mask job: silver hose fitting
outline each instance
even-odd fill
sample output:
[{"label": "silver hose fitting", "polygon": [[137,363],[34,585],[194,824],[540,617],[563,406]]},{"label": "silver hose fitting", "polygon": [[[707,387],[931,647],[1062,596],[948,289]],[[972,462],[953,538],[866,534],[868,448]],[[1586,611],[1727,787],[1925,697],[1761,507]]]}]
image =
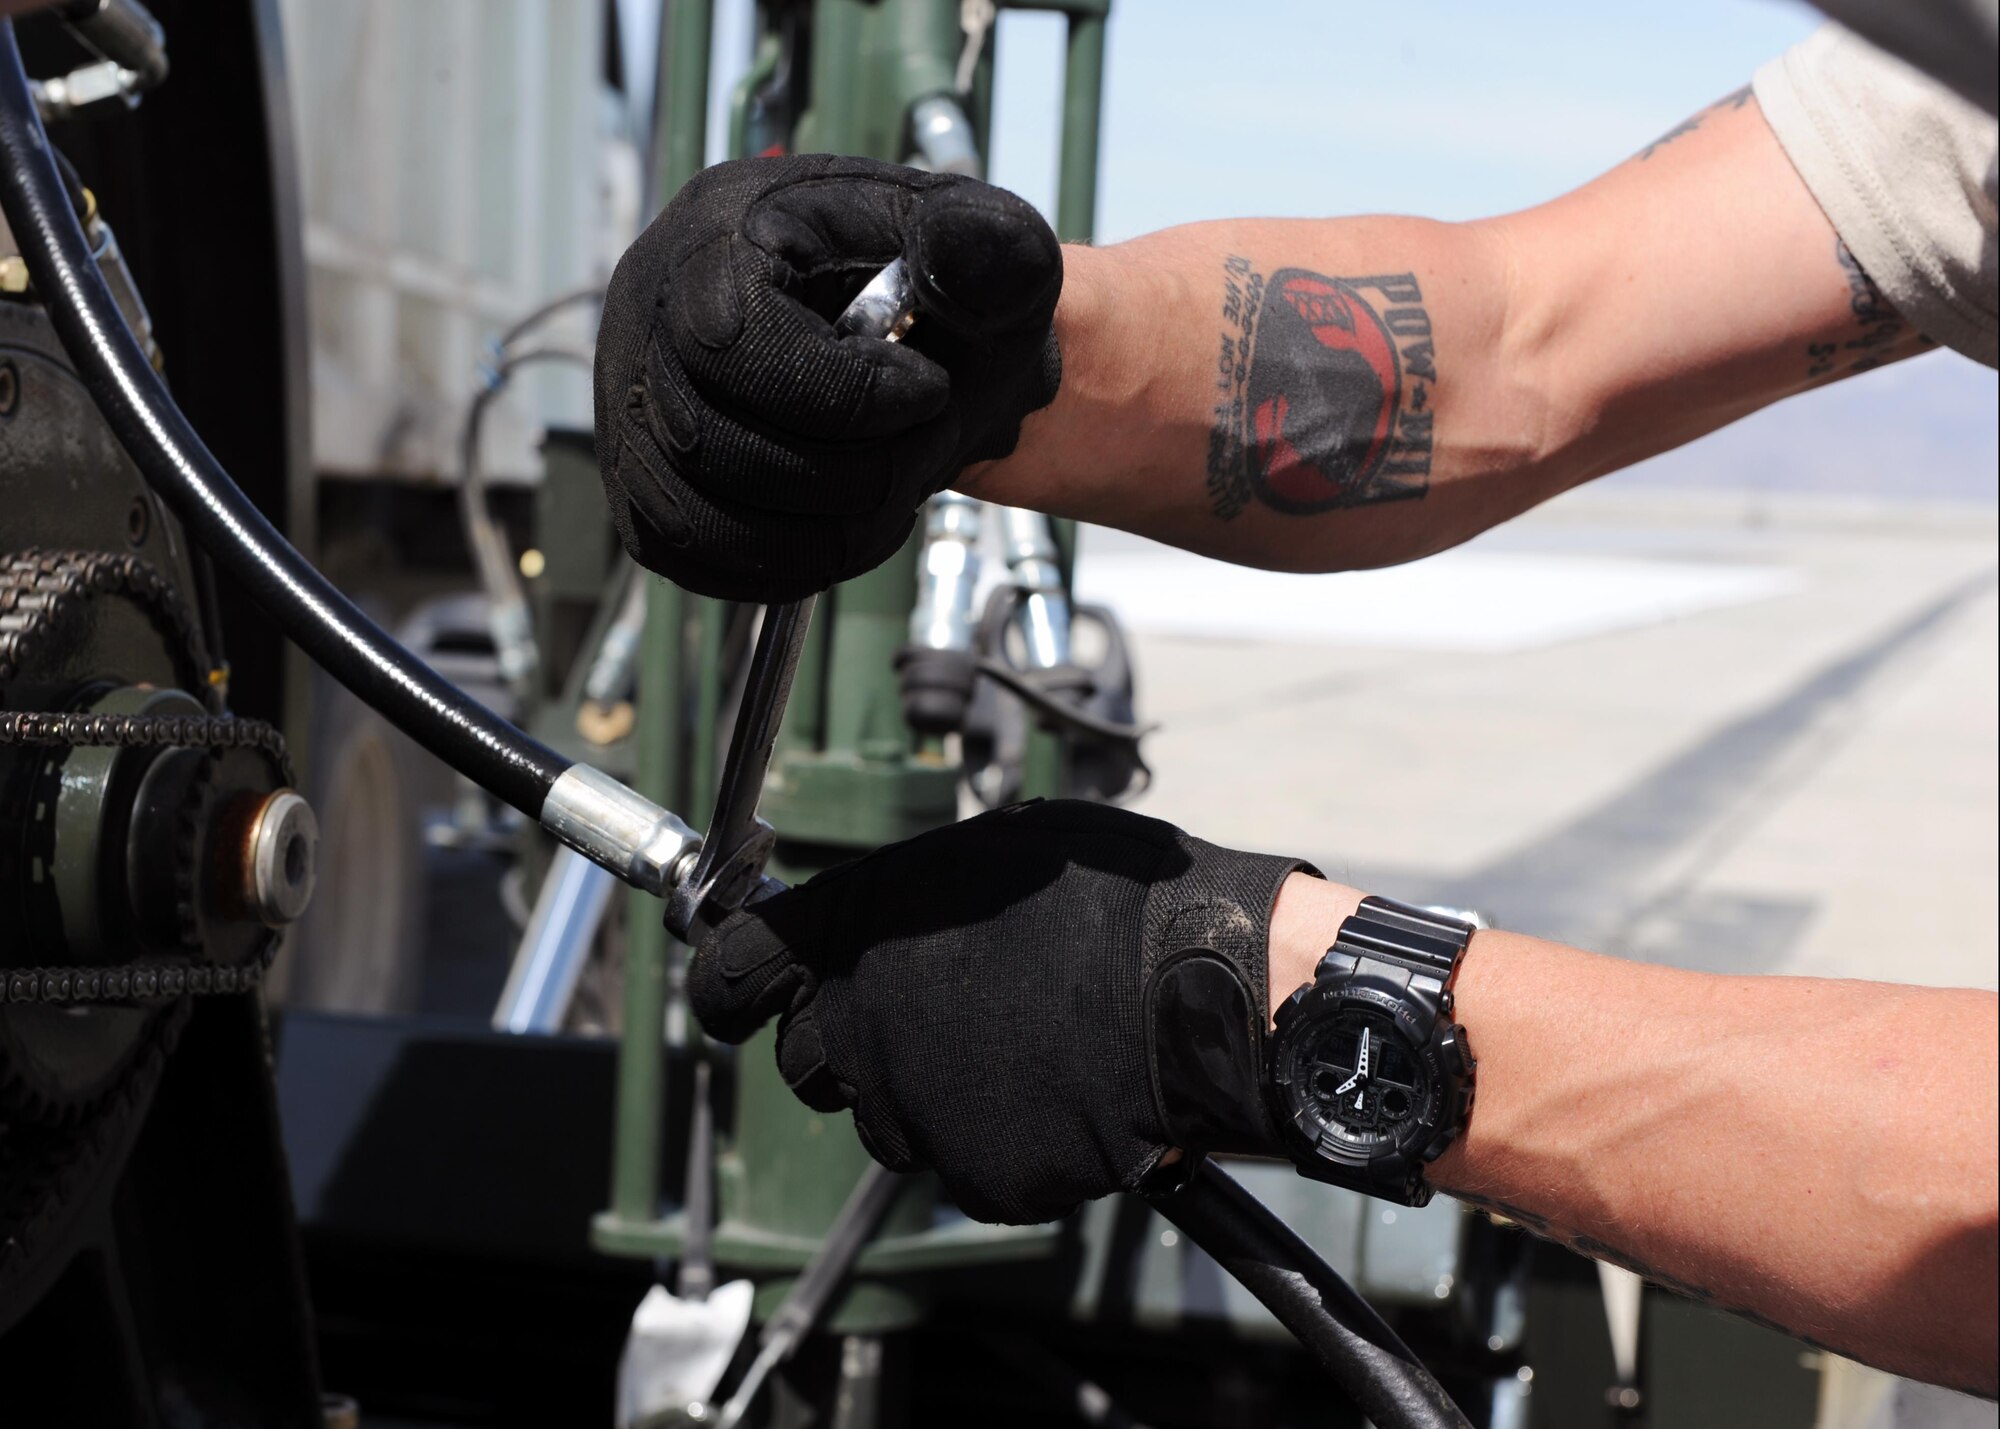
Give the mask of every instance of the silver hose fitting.
[{"label": "silver hose fitting", "polygon": [[661,896],[667,896],[692,862],[691,856],[700,846],[702,839],[677,816],[595,768],[579,762],[556,779],[541,810],[538,822],[555,838],[634,887]]}]

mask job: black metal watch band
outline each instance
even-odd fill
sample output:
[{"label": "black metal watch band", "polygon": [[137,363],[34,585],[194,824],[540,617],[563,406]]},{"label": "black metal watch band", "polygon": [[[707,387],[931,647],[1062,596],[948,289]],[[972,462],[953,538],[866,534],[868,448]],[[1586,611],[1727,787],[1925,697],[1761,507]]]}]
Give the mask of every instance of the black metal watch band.
[{"label": "black metal watch band", "polygon": [[1401,972],[1397,980],[1441,1010],[1444,991],[1477,926],[1449,915],[1371,895],[1341,925],[1334,941],[1315,970],[1315,980],[1331,974],[1348,977],[1364,970],[1364,964],[1377,964],[1382,973]]}]

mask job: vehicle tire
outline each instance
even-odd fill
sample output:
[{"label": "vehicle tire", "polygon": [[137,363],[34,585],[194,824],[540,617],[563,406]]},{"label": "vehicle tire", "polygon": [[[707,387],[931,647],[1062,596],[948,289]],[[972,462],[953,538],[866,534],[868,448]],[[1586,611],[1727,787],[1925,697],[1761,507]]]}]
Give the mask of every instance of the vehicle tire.
[{"label": "vehicle tire", "polygon": [[285,974],[276,995],[287,1007],[380,1015],[416,1009],[423,971],[424,787],[432,782],[428,762],[414,744],[325,673],[313,671],[313,724],[306,792],[321,826],[320,858],[313,900],[281,962]]}]

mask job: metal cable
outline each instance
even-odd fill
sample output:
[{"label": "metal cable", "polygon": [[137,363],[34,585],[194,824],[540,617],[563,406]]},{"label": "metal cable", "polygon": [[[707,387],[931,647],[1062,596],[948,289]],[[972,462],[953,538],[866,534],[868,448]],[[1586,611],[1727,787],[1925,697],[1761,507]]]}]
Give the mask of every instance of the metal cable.
[{"label": "metal cable", "polygon": [[546,345],[507,355],[489,370],[486,381],[468,404],[460,435],[460,480],[458,498],[461,521],[481,585],[489,601],[489,625],[496,647],[502,676],[511,689],[525,695],[540,661],[526,592],[507,541],[491,511],[480,448],[486,412],[509,388],[515,371],[534,363],[562,361],[580,365],[587,373],[593,364],[590,354],[567,347]]},{"label": "metal cable", "polygon": [[533,309],[518,320],[502,334],[495,344],[495,349],[504,354],[525,335],[566,308],[571,306],[593,301],[601,305],[605,291],[601,285],[586,285],[559,294]]}]

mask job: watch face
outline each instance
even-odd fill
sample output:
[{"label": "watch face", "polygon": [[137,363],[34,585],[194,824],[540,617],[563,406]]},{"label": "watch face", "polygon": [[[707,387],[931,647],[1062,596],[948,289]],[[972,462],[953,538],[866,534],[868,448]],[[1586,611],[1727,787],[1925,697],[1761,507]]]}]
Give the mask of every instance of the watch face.
[{"label": "watch face", "polygon": [[1318,1144],[1322,1153],[1343,1159],[1362,1158],[1408,1146],[1414,1139],[1426,1138],[1435,1121],[1433,1080],[1426,1062],[1411,1047],[1390,1015],[1345,1003],[1314,1018],[1290,1044],[1279,1072],[1297,1129]]}]

